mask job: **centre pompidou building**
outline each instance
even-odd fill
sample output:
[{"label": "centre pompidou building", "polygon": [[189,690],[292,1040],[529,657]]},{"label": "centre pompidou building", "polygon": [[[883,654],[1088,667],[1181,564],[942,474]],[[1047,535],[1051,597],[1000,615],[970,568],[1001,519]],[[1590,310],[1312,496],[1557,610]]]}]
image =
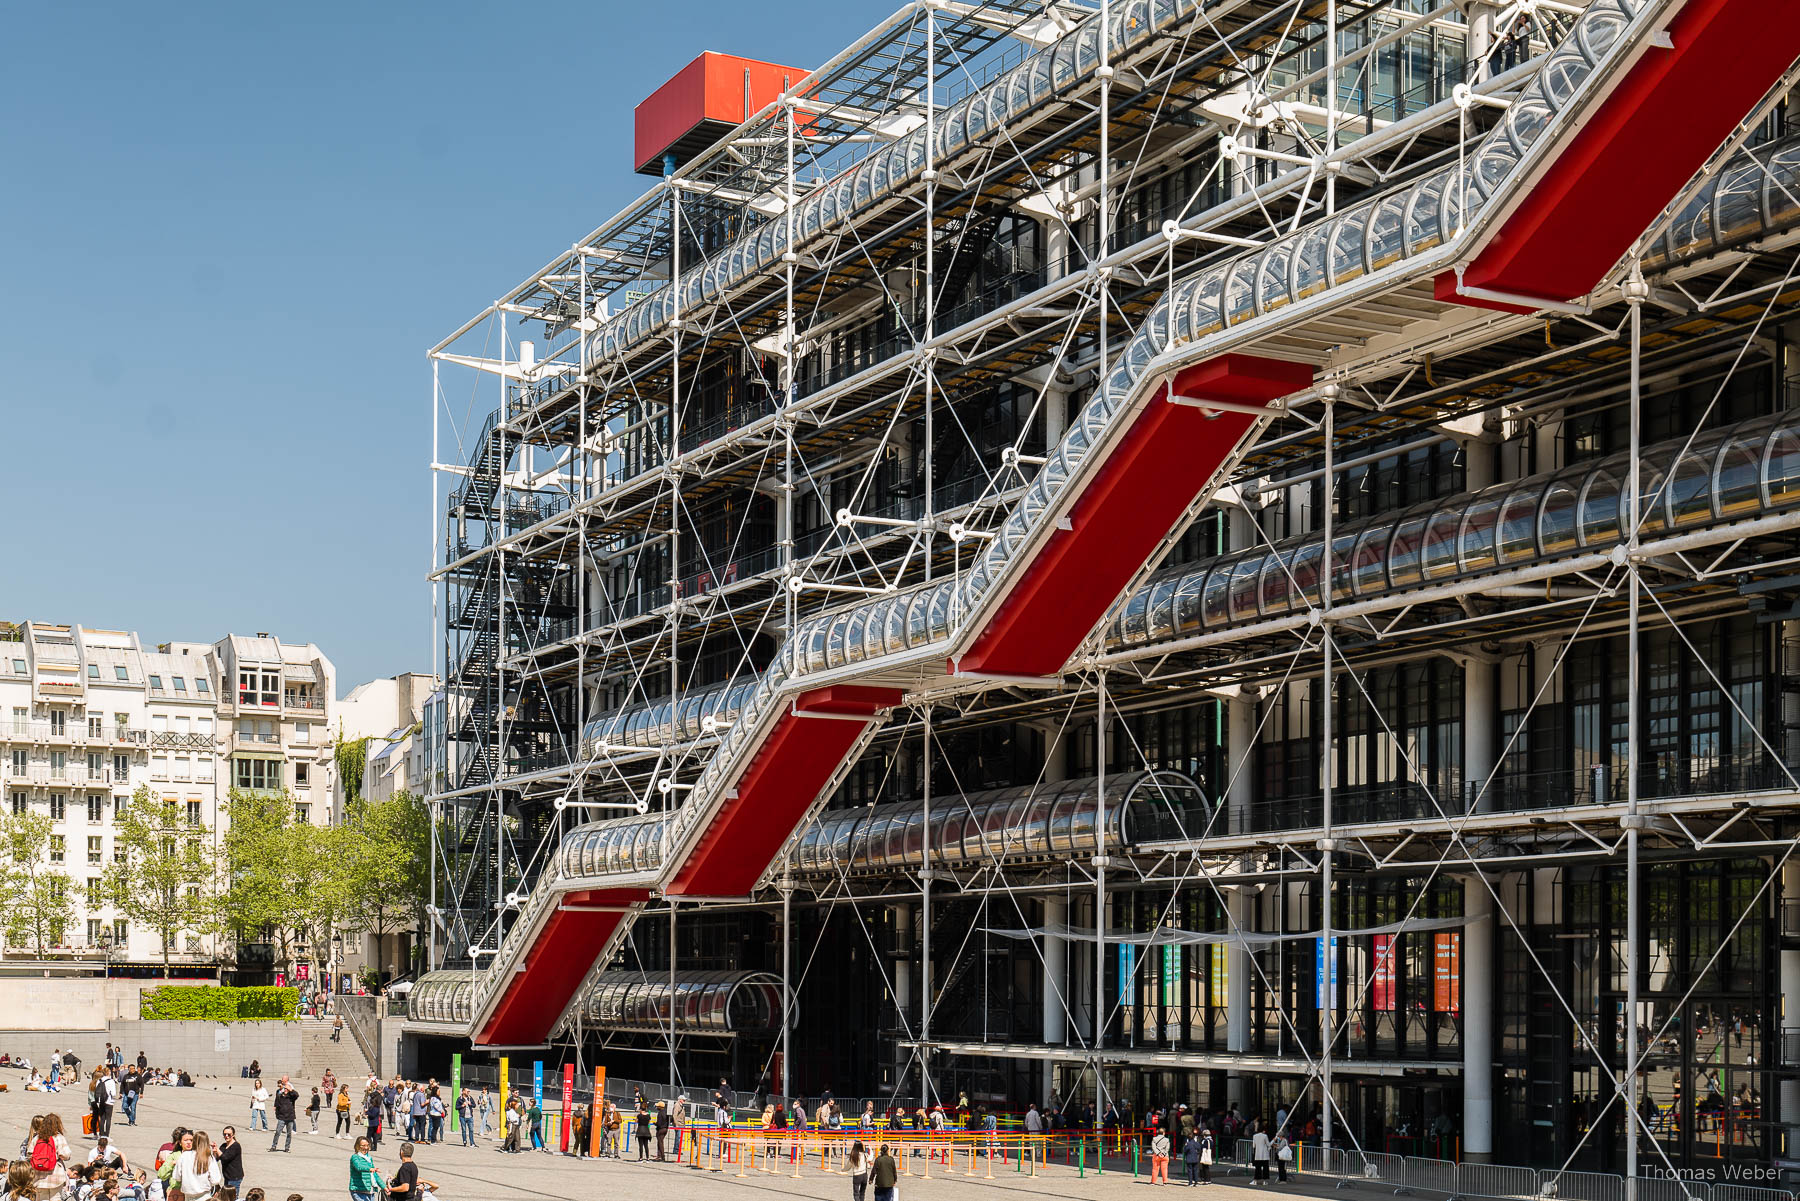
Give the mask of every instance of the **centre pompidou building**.
[{"label": "centre pompidou building", "polygon": [[913,1104],[942,1097],[1301,1110],[1329,1146],[1471,1158],[1612,1173],[1782,1164],[1800,1113],[1800,879],[1800,410],[1790,407],[1800,266],[1800,141],[1788,124],[1800,6],[1741,0],[1441,3],[1428,0],[980,1],[906,6],[824,64],[803,69],[706,54],[638,108],[636,160],[649,189],[434,348],[444,705],[432,963],[413,991],[406,1043],[420,1065],[523,1048],[648,1082]]}]

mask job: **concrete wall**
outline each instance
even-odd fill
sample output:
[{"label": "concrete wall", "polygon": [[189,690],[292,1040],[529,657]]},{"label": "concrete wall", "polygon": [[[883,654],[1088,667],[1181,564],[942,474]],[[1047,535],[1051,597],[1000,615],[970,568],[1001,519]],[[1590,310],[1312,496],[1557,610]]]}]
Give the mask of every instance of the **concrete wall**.
[{"label": "concrete wall", "polygon": [[0,976],[0,1021],[8,1030],[49,1032],[101,1031],[113,1020],[136,1021],[139,1015],[141,992],[169,983],[207,983],[211,981],[167,981],[152,979],[81,977]]},{"label": "concrete wall", "polygon": [[43,1064],[52,1050],[73,1050],[81,1061],[84,1074],[100,1062],[108,1040],[123,1048],[128,1059],[134,1059],[141,1049],[154,1066],[188,1071],[196,1077],[239,1077],[241,1067],[256,1058],[267,1073],[298,1072],[301,1061],[301,1026],[294,1022],[243,1022],[226,1025],[204,1022],[120,1020],[100,1029],[75,1031],[0,1030],[0,1049],[16,1057],[27,1054],[37,1066]]}]

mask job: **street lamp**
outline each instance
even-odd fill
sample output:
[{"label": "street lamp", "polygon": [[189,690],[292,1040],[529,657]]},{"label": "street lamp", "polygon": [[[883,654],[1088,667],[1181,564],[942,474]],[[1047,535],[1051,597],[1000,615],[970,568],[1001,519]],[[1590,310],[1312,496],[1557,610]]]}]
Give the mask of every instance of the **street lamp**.
[{"label": "street lamp", "polygon": [[100,946],[103,958],[103,979],[110,979],[110,960],[114,943],[113,931],[109,928],[103,927],[100,933]]},{"label": "street lamp", "polygon": [[327,1011],[335,1014],[335,995],[337,984],[338,965],[341,959],[343,940],[341,933],[334,933],[331,942],[331,969],[326,982],[327,1004]]}]

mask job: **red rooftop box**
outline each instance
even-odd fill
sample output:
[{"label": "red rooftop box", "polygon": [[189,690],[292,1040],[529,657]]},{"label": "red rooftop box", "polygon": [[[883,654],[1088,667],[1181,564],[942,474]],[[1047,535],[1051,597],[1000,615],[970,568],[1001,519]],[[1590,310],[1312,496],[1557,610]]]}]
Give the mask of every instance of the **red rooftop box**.
[{"label": "red rooftop box", "polygon": [[763,107],[778,99],[782,92],[800,83],[808,74],[806,70],[705,51],[635,108],[634,160],[637,173],[661,175],[666,154],[673,154],[679,167]]}]

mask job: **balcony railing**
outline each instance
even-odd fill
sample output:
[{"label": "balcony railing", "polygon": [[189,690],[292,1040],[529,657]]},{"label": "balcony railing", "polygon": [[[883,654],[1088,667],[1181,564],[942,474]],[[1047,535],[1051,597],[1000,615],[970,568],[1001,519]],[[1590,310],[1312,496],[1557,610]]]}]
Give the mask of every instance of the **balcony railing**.
[{"label": "balcony railing", "polygon": [[289,694],[284,699],[284,707],[290,709],[317,711],[321,711],[326,707],[323,698],[316,696],[304,696]]},{"label": "balcony railing", "polygon": [[150,736],[150,746],[157,747],[187,748],[205,750],[212,750],[215,744],[212,735],[183,732],[153,731]]}]

